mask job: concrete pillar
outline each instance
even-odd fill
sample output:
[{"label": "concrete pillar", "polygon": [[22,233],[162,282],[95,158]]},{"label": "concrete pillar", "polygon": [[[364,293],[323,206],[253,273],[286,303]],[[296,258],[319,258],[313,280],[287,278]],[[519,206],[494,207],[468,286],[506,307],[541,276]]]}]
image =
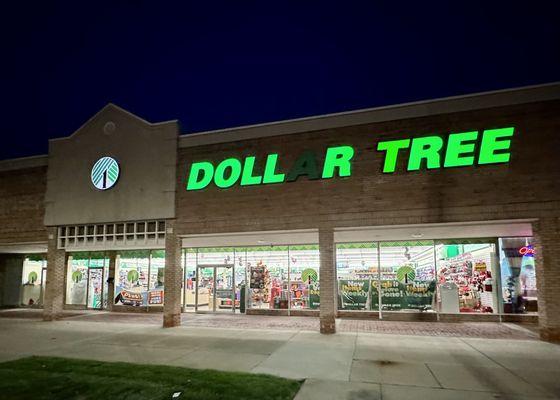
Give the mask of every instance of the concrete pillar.
[{"label": "concrete pillar", "polygon": [[43,313],[43,320],[48,321],[58,319],[62,314],[64,302],[65,285],[65,270],[66,258],[65,251],[58,249],[57,242],[57,227],[47,227],[48,239],[47,264],[47,271],[45,293]]},{"label": "concrete pillar", "polygon": [[181,240],[177,235],[174,228],[174,220],[166,220],[166,227],[165,250],[164,293],[164,306],[163,327],[173,327],[181,325],[181,290],[182,278],[181,255]]},{"label": "concrete pillar", "polygon": [[560,217],[547,217],[533,223],[533,229],[535,252],[535,259],[537,283],[537,291],[539,315],[539,323],[541,339],[555,342],[560,342],[560,298],[558,295],[560,292],[560,281],[558,278],[558,273],[560,265],[560,253],[559,249],[560,237]]},{"label": "concrete pillar", "polygon": [[332,228],[320,228],[319,233],[320,271],[320,332],[326,334],[335,333],[336,329],[335,325],[336,307],[336,278],[335,257],[334,232]]},{"label": "concrete pillar", "polygon": [[107,289],[107,308],[110,312],[113,310],[115,294],[115,272],[116,264],[118,256],[116,251],[108,251],[107,256],[109,259],[108,273],[107,282],[108,280]]}]

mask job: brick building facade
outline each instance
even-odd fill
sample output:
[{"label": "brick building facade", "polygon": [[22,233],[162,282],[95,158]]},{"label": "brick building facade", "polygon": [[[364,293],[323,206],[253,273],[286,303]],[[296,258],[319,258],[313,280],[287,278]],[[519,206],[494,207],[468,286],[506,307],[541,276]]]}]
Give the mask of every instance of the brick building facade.
[{"label": "brick building facade", "polygon": [[[295,245],[316,245],[318,250],[320,306],[306,313],[320,316],[322,333],[335,332],[335,317],[353,314],[339,308],[337,278],[337,253],[340,243],[398,241],[402,244],[415,237],[433,241],[466,239],[467,247],[482,237],[492,244],[500,238],[530,237],[536,267],[538,314],[542,338],[560,341],[560,287],[554,277],[558,267],[556,244],[559,238],[560,172],[557,162],[560,145],[560,84],[494,92],[180,136],[176,121],[151,124],[113,105],[105,107],[72,136],[52,141],[48,156],[0,162],[0,252],[5,260],[32,253],[46,253],[47,267],[44,306],[45,319],[54,319],[64,308],[76,307],[68,302],[68,281],[81,279],[81,273],[68,273],[69,258],[76,252],[104,252],[107,269],[103,272],[108,300],[104,307],[117,310],[136,310],[133,299],[114,303],[119,278],[114,271],[125,251],[165,249],[165,301],[163,305],[163,326],[180,325],[182,305],[186,308],[185,286],[186,248],[235,247]],[[398,154],[394,173],[382,173],[387,154],[377,149],[380,142],[439,136],[446,147],[452,134],[478,131],[478,139],[467,142],[461,157],[479,156],[483,132],[501,128],[513,128],[507,151],[499,150],[494,154],[511,154],[506,162],[443,168],[444,150],[439,153],[441,168],[429,168],[428,159],[423,159],[419,169],[407,167],[412,150],[404,148]],[[267,172],[267,156],[276,154],[275,174],[288,173],[299,165],[300,175],[296,180],[270,184],[235,184],[223,189],[213,182],[200,190],[186,190],[193,163],[205,162],[217,170],[223,160],[234,159],[225,176],[233,174],[236,165],[247,167],[248,158],[254,161],[253,170],[242,179],[257,179]],[[113,189],[97,190],[90,180],[91,167],[101,156],[110,156],[119,162],[120,174]],[[313,164],[320,170],[324,167],[327,148],[350,147],[353,152],[348,173],[335,167],[333,177],[314,179]],[[385,318],[424,319],[488,319],[488,315],[429,313],[386,313]],[[498,288],[509,283],[493,271],[485,276],[494,282],[493,320],[516,319],[506,313]],[[157,268],[157,257],[149,253],[149,279],[163,281],[160,275],[150,273]],[[196,300],[200,300],[198,266],[196,267]],[[215,303],[217,268],[214,264],[213,297]],[[497,260],[501,244],[496,244],[492,257]],[[377,317],[375,313],[361,313],[360,317]],[[381,283],[381,264],[375,267]],[[96,277],[88,271],[88,284]],[[2,282],[3,287],[20,284]]]}]

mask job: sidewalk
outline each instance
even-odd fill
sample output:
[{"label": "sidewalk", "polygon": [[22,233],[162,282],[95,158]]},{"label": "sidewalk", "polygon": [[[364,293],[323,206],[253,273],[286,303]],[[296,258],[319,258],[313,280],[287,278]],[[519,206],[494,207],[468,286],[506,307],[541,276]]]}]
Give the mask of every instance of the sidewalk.
[{"label": "sidewalk", "polygon": [[139,363],[158,364],[264,373],[306,380],[297,400],[316,399],[470,399],[542,399],[560,397],[560,346],[532,339],[524,340],[386,334],[362,332],[344,332],[333,335],[322,335],[316,332],[302,329],[239,329],[186,326],[164,330],[158,325],[130,321],[106,323],[92,322],[85,316],[67,318],[57,322],[43,322],[29,318],[0,318],[0,361],[31,355],[44,355]]},{"label": "sidewalk", "polygon": [[[396,334],[445,337],[463,337],[493,339],[535,339],[539,338],[536,324],[524,324],[484,322],[415,322],[360,319],[337,319],[337,332],[364,332],[388,334]],[[250,329],[296,330],[319,331],[319,319],[315,317],[248,315],[228,312],[220,313],[197,314],[192,312],[182,313],[182,322],[183,326],[196,327]],[[88,310],[80,310],[72,311],[66,310],[63,315],[63,319],[79,320],[103,323],[134,323],[156,325],[162,325],[162,314],[157,312],[148,312],[129,313]],[[42,310],[36,309],[8,309],[0,311],[0,319],[14,317],[42,320]]]}]

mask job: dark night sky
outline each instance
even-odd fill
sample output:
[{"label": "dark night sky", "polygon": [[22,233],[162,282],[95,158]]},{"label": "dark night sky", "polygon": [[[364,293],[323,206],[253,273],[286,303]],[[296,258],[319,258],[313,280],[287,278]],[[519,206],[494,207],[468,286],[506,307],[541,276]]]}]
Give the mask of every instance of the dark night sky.
[{"label": "dark night sky", "polygon": [[179,118],[185,133],[294,118],[560,80],[560,27],[558,10],[544,2],[498,2],[415,2],[341,1],[337,4],[317,1],[283,2],[256,1],[192,2],[126,1],[16,2],[11,7],[2,2],[1,18],[2,140],[0,159],[47,153],[47,139],[69,135],[108,102],[113,102],[152,122]]}]

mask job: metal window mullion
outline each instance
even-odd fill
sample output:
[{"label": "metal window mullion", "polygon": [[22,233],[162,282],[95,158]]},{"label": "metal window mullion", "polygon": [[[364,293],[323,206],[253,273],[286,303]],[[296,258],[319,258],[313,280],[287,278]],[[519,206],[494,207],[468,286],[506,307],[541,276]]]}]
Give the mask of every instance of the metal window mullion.
[{"label": "metal window mullion", "polygon": [[198,307],[199,287],[199,275],[198,256],[198,247],[194,250],[196,251],[195,268],[195,313],[198,312]]},{"label": "metal window mullion", "polygon": [[232,275],[232,279],[231,283],[232,287],[232,312],[235,313],[235,297],[236,293],[235,282],[235,265],[236,261],[235,254],[235,247],[233,250],[233,258]]},{"label": "metal window mullion", "polygon": [[382,291],[381,284],[381,260],[380,253],[381,251],[380,242],[377,242],[377,246],[378,268],[378,279],[377,283],[378,291],[378,311],[379,319],[381,320],[383,319],[382,310],[382,296],[381,289]]},{"label": "metal window mullion", "polygon": [[291,265],[290,250],[290,246],[288,246],[287,254],[288,260],[288,271],[287,275],[288,279],[288,283],[287,287],[288,293],[288,316],[290,316],[291,310],[291,303],[292,299],[291,292]]},{"label": "metal window mullion", "polygon": [[[438,281],[438,267],[437,258],[436,245],[436,241],[434,241],[433,246],[434,269],[434,272],[435,276],[434,276],[436,284],[435,285],[435,290],[433,296],[435,297],[436,313],[436,320],[440,322],[440,309],[438,301],[439,288]],[[434,304],[434,302],[432,299],[432,304]]]},{"label": "metal window mullion", "polygon": [[148,257],[148,273],[147,292],[147,296],[146,311],[148,311],[149,303],[149,296],[151,280],[151,270],[152,252],[150,249]]}]

